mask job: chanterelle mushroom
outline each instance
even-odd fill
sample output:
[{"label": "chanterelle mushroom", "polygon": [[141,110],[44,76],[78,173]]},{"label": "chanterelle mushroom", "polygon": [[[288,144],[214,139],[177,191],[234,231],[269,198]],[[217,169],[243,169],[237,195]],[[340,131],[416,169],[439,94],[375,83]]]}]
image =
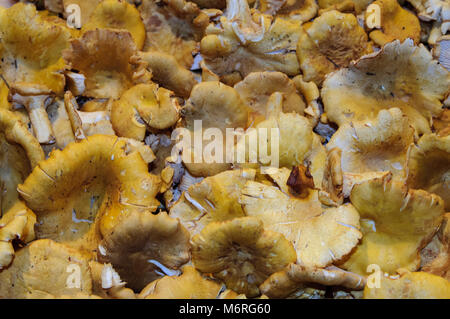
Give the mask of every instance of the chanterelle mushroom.
[{"label": "chanterelle mushroom", "polygon": [[142,290],[139,295],[139,298],[152,299],[216,299],[221,291],[222,289],[222,285],[210,279],[203,277],[193,266],[185,266],[182,270],[182,274],[179,276],[166,276],[151,283]]},{"label": "chanterelle mushroom", "polygon": [[156,51],[146,52],[140,53],[142,60],[148,63],[148,67],[152,72],[152,80],[159,84],[163,87],[168,89],[174,91],[176,95],[184,98],[188,98],[195,84],[197,84],[193,73],[186,69],[176,60],[174,56],[164,53]]},{"label": "chanterelle mushroom", "polygon": [[21,3],[18,3],[1,13],[0,24],[0,66],[1,74],[10,85],[16,82],[23,82],[34,83],[40,85],[44,85],[50,90],[60,95],[63,91],[65,83],[64,76],[62,72],[65,68],[65,63],[60,54],[68,45],[70,34],[65,28],[45,20],[42,16],[38,14],[34,5]]},{"label": "chanterelle mushroom", "polygon": [[195,3],[183,0],[143,0],[139,8],[147,33],[144,51],[158,51],[169,54],[174,56],[180,64],[186,68],[190,68],[193,62],[193,58],[192,54],[196,51],[197,42],[201,39],[203,32],[209,21],[208,16],[202,12]]},{"label": "chanterelle mushroom", "polygon": [[88,260],[85,255],[74,249],[47,239],[34,241],[26,247],[18,251],[11,266],[0,273],[0,298],[33,298],[35,293],[46,293],[57,297],[63,295],[68,296],[72,296],[80,293],[85,294],[91,294],[92,290],[92,279],[89,267]]},{"label": "chanterelle mushroom", "polygon": [[[420,24],[418,18],[413,13],[408,11],[401,7],[397,0],[377,0],[372,4],[378,6],[380,13],[380,29],[376,29],[370,32],[369,36],[372,41],[381,46],[392,41],[397,40],[403,41],[409,38],[413,40],[416,45],[420,40]],[[366,12],[367,15],[372,13]]]},{"label": "chanterelle mushroom", "polygon": [[283,235],[272,231],[264,230],[262,222],[252,217],[241,217],[229,221],[211,223],[204,228],[201,233],[194,236],[192,240],[192,257],[194,266],[203,273],[212,273],[214,277],[222,279],[228,287],[239,293],[244,293],[250,297],[257,296],[259,292],[258,286],[271,274],[282,269],[288,264],[295,261],[296,257],[295,251],[291,243],[285,239]]},{"label": "chanterelle mushroom", "polygon": [[130,32],[138,50],[143,48],[146,35],[144,24],[141,19],[140,14],[136,7],[126,1],[116,0],[102,0],[95,8],[90,16],[88,21],[82,26],[82,32],[89,30],[94,30],[98,28],[106,28],[122,30],[126,30]]},{"label": "chanterelle mushroom", "polygon": [[363,28],[360,27],[356,18],[353,14],[346,14],[333,10],[323,14],[314,20],[311,25],[301,36],[297,45],[297,55],[303,74],[305,81],[313,81],[317,84],[321,84],[326,75],[331,72],[342,67],[347,67],[351,61],[355,60],[365,54],[371,52],[371,47],[368,41],[368,37]]},{"label": "chanterelle mushroom", "polygon": [[161,268],[177,268],[189,260],[189,233],[181,224],[179,220],[171,218],[164,212],[154,215],[149,211],[144,212],[134,211],[129,214],[120,216],[116,226],[103,234],[104,238],[100,243],[97,255],[100,261],[112,264],[123,280],[127,282],[127,286],[137,291],[139,291],[152,281],[161,277]]},{"label": "chanterelle mushroom", "polygon": [[89,253],[95,252],[102,235],[111,229],[116,223],[119,216],[135,211],[155,211],[159,204],[155,197],[159,189],[159,178],[148,173],[147,163],[143,160],[139,152],[130,150],[126,141],[115,136],[99,135],[93,135],[77,143],[71,143],[62,151],[53,151],[48,159],[39,163],[24,182],[17,188],[20,194],[30,208],[37,214],[39,223],[36,227],[37,238],[49,238],[84,250]]},{"label": "chanterelle mushroom", "polygon": [[398,278],[392,278],[381,276],[380,281],[380,287],[369,287],[368,284],[364,290],[364,299],[450,299],[450,282],[438,276],[437,276],[423,272],[414,272],[402,271]]},{"label": "chanterelle mushroom", "polygon": [[440,137],[434,134],[426,134],[421,137],[416,145],[412,145],[409,155],[407,167],[408,167],[408,175],[407,182],[410,188],[423,189],[429,192],[439,195],[444,201],[446,210],[450,210],[450,135]]},{"label": "chanterelle mushroom", "polygon": [[44,159],[44,153],[38,142],[14,113],[0,108],[0,182],[2,191],[0,197],[0,269],[9,265],[14,257],[14,248],[12,244],[13,240],[18,239],[24,243],[34,239],[34,226],[36,219],[35,215],[19,199],[19,195],[16,189],[18,184],[22,183],[31,170],[36,166],[38,162]]},{"label": "chanterelle mushroom", "polygon": [[86,88],[84,94],[85,96],[99,98],[118,98],[122,92],[136,84],[149,79],[149,76],[146,71],[146,63],[142,62],[136,55],[138,51],[130,33],[126,31],[107,29],[97,29],[95,30],[86,31],[80,39],[75,39],[71,41],[71,49],[65,50],[63,53],[64,58],[70,63],[72,68],[81,72],[86,78],[85,82]]},{"label": "chanterelle mushroom", "polygon": [[354,181],[362,180],[365,176],[369,178],[377,172],[382,172],[391,171],[394,177],[403,178],[405,174],[407,153],[410,146],[414,141],[414,129],[410,126],[408,118],[407,119],[398,108],[379,111],[376,121],[371,120],[348,123],[341,126],[331,139],[326,147],[330,151],[338,147],[341,151],[340,165],[343,175],[344,195],[349,196]]},{"label": "chanterelle mushroom", "polygon": [[[304,101],[298,93],[294,83],[286,74],[279,72],[254,72],[246,76],[244,80],[236,84],[234,87],[239,94],[241,98],[251,109],[254,114],[252,117],[260,117],[264,120],[270,111],[266,109],[269,107],[268,102],[271,95],[276,92],[282,93],[283,97],[283,113],[294,112],[301,114],[302,116],[306,106]],[[248,121],[254,121],[254,119],[252,118]]]},{"label": "chanterelle mushroom", "polygon": [[226,14],[220,18],[219,27],[209,26],[206,31],[206,35],[201,41],[200,50],[208,68],[218,75],[223,77],[237,72],[243,78],[252,72],[261,71],[279,71],[291,76],[299,74],[299,65],[295,55],[295,47],[301,32],[300,22],[290,21],[278,18],[272,21],[272,17],[254,11],[252,15],[246,0],[228,0]]},{"label": "chanterelle mushroom", "polygon": [[237,217],[243,217],[245,214],[239,202],[240,193],[246,182],[255,178],[256,170],[247,169],[247,170],[231,170],[220,173],[214,176],[208,177],[199,183],[191,185],[183,194],[179,200],[170,208],[170,217],[178,218],[185,227],[193,234],[200,232],[208,223],[215,221],[223,221],[230,220]]},{"label": "chanterelle mushroom", "polygon": [[309,197],[302,199],[286,194],[274,187],[255,182],[249,180],[243,189],[240,200],[247,216],[253,216],[263,221],[265,228],[282,234],[293,244],[297,254],[297,263],[309,267],[325,267],[347,255],[358,243],[362,235],[359,229],[359,214],[351,205],[346,205],[323,210],[319,201],[317,191],[311,193]]},{"label": "chanterelle mushroom", "polygon": [[355,63],[328,76],[324,82],[321,94],[325,110],[330,120],[340,125],[349,122],[375,118],[380,110],[396,107],[400,108],[403,113],[407,115],[418,134],[430,132],[430,122],[431,118],[439,115],[442,111],[442,100],[449,94],[450,80],[450,74],[434,60],[426,48],[421,45],[416,47],[410,39],[402,43],[395,41],[384,46],[381,51],[363,57]]},{"label": "chanterelle mushroom", "polygon": [[[235,89],[220,82],[202,82],[193,87],[190,98],[186,101],[186,105],[183,110],[186,127],[191,135],[195,138],[195,134],[199,134],[203,140],[204,130],[211,129],[220,130],[220,132],[225,138],[227,128],[232,129],[238,128],[243,129],[247,128],[249,110],[246,104],[244,103]],[[187,145],[183,148],[183,159],[190,159],[183,162],[191,174],[195,176],[210,176],[229,169],[231,160],[227,160],[229,155],[226,151],[226,143],[222,143],[223,149],[223,157],[216,161],[207,157],[209,155],[204,150],[209,144],[206,140],[202,145],[202,150],[196,149],[194,143]],[[196,161],[194,156],[200,157],[202,161]],[[196,121],[200,121],[201,127],[196,126]]]},{"label": "chanterelle mushroom", "polygon": [[444,211],[444,204],[441,198],[433,194],[428,193],[422,190],[408,190],[402,182],[376,178],[354,186],[349,198],[360,214],[363,233],[362,241],[347,261],[343,264],[343,268],[362,275],[367,275],[367,265],[377,264],[383,272],[394,273],[398,268],[405,268],[413,271],[419,268],[420,262],[419,251],[430,241],[440,225]]}]

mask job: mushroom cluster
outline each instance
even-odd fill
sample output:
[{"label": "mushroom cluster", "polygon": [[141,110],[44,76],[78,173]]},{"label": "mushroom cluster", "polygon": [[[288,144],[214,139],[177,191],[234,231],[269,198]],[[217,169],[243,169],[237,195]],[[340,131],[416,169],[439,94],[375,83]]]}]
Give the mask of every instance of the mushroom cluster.
[{"label": "mushroom cluster", "polygon": [[379,299],[450,298],[450,4],[445,0],[137,0],[0,1],[0,298],[65,299],[217,299],[262,298],[316,299],[320,298]]}]

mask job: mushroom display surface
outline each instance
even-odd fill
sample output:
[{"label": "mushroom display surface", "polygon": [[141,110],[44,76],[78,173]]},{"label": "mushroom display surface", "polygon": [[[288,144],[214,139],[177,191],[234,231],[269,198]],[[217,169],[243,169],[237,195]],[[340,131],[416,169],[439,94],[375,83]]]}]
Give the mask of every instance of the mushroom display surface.
[{"label": "mushroom display surface", "polygon": [[0,0],[0,299],[147,299],[274,299],[450,299],[450,2],[446,0]]}]

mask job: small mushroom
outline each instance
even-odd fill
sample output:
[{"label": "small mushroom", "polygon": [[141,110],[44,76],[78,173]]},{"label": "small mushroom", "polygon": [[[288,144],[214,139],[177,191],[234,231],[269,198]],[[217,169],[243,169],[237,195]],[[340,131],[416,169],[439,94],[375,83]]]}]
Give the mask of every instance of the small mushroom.
[{"label": "small mushroom", "polygon": [[253,217],[242,217],[227,221],[211,223],[204,228],[201,233],[194,236],[192,240],[192,258],[194,266],[203,273],[210,273],[215,277],[224,281],[227,287],[239,293],[243,293],[250,297],[259,295],[259,285],[273,273],[281,270],[290,263],[295,261],[296,257],[295,251],[291,243],[278,233],[264,229],[262,222]]}]

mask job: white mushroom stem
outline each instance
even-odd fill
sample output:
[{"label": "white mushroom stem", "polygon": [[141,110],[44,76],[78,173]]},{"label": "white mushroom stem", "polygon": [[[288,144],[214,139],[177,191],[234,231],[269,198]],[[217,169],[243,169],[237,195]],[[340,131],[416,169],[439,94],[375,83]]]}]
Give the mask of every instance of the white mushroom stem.
[{"label": "white mushroom stem", "polygon": [[82,126],[82,122],[78,114],[78,113],[77,109],[78,105],[75,98],[72,93],[69,91],[65,93],[64,98],[64,103],[69,119],[71,123],[73,132],[75,137],[75,139],[80,140],[85,138],[85,134],[84,134]]},{"label": "white mushroom stem", "polygon": [[65,75],[67,80],[67,84],[69,89],[75,96],[84,94],[85,88],[85,76],[82,74],[69,71],[65,73]]},{"label": "white mushroom stem", "polygon": [[231,22],[233,30],[238,37],[242,44],[247,44],[249,42],[258,42],[262,40],[265,32],[264,18],[265,17],[261,16],[260,24],[256,23],[253,21],[250,9],[246,0],[227,0],[227,4],[226,15],[227,19]]},{"label": "white mushroom stem", "polygon": [[30,121],[32,125],[34,134],[39,142],[42,144],[51,144],[55,142],[55,139],[50,121],[45,107],[51,102],[51,91],[48,90],[40,86],[36,85],[22,83],[12,84],[10,91],[10,99],[15,103],[25,107],[29,115]]}]

